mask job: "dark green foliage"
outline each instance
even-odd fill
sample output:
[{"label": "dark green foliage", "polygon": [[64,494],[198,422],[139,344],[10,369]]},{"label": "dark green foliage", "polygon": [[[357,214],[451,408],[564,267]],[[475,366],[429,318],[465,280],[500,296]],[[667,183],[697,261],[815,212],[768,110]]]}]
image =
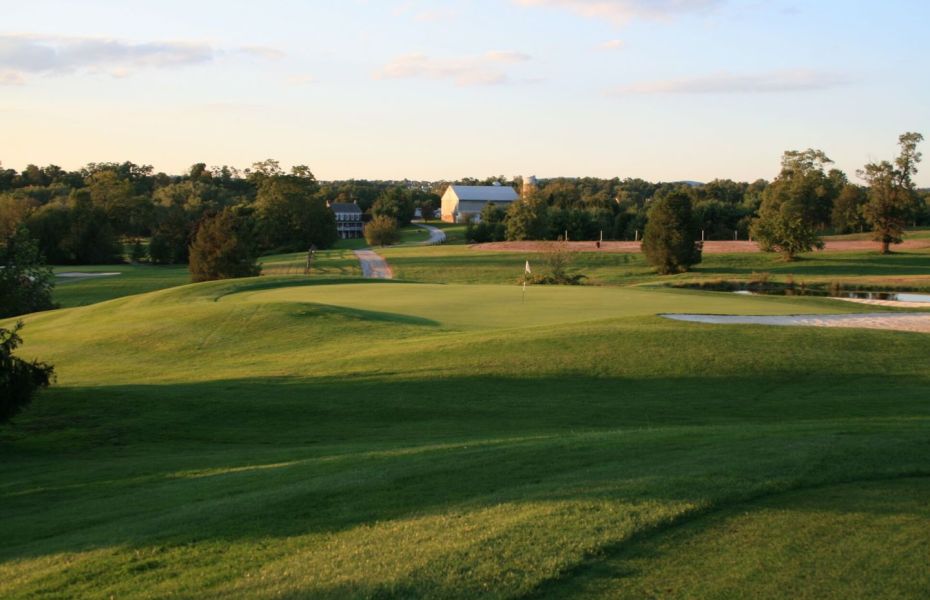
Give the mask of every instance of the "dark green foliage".
[{"label": "dark green foliage", "polygon": [[752,234],[762,250],[769,252],[779,252],[788,260],[793,260],[798,254],[824,247],[819,232],[829,218],[832,211],[833,201],[838,193],[835,182],[824,173],[824,166],[833,162],[820,150],[810,149],[802,152],[790,151],[784,153],[781,173],[772,184],[764,190],[758,218],[752,224]]},{"label": "dark green foliage", "polygon": [[363,234],[366,240],[370,245],[384,246],[396,243],[399,239],[399,233],[397,223],[393,218],[383,216],[377,216],[364,226]]},{"label": "dark green foliage", "polygon": [[864,208],[868,200],[868,192],[863,188],[853,184],[846,184],[834,202],[831,218],[832,227],[836,233],[850,233],[863,231],[866,224],[864,213]]},{"label": "dark green foliage", "polygon": [[263,176],[256,201],[256,219],[262,245],[266,250],[271,249],[286,251],[305,250],[312,245],[322,249],[331,247],[338,238],[334,214],[326,205],[324,201],[314,195],[317,189],[317,183],[312,178],[292,175],[276,175],[274,176]]},{"label": "dark green foliage", "polygon": [[0,423],[6,423],[29,404],[38,390],[47,387],[51,382],[54,371],[52,366],[34,360],[29,362],[13,355],[13,351],[21,344],[21,339],[18,334],[23,325],[21,321],[11,330],[0,328]]},{"label": "dark green foliage", "polygon": [[921,153],[917,151],[917,145],[924,139],[920,133],[905,133],[899,137],[900,153],[894,164],[887,161],[867,164],[858,174],[870,184],[869,199],[863,208],[863,215],[872,226],[875,240],[881,242],[881,250],[883,254],[889,253],[891,244],[897,244],[903,242],[903,232],[908,218],[912,218],[919,207],[917,194],[912,179],[917,172],[917,165],[922,159]]},{"label": "dark green foliage", "polygon": [[53,275],[51,269],[47,267],[35,241],[30,237],[27,229],[21,226],[9,236],[0,239],[0,318],[29,313],[54,308],[51,296],[53,285]]},{"label": "dark green foliage", "polygon": [[699,240],[699,226],[693,214],[689,195],[678,190],[664,197],[655,199],[650,208],[643,238],[642,249],[649,263],[653,265],[660,274],[665,274],[683,272],[701,261],[701,248]]},{"label": "dark green foliage", "polygon": [[407,226],[411,221],[415,213],[415,204],[411,193],[403,187],[391,187],[375,201],[371,211],[374,217],[386,217],[395,220],[399,226]]},{"label": "dark green foliage", "polygon": [[190,249],[190,262],[189,267],[192,281],[196,282],[223,279],[254,276],[259,274],[261,268],[256,264],[247,224],[230,209],[225,209],[217,215],[204,219],[199,226]]},{"label": "dark green foliage", "polygon": [[547,206],[541,201],[535,198],[529,198],[525,200],[513,202],[507,210],[506,225],[506,239],[512,241],[533,240],[544,239],[548,232],[548,223]]},{"label": "dark green foliage", "polygon": [[189,257],[189,248],[194,227],[187,212],[178,207],[161,208],[159,222],[153,232],[149,246],[149,257],[154,264],[187,264]]}]

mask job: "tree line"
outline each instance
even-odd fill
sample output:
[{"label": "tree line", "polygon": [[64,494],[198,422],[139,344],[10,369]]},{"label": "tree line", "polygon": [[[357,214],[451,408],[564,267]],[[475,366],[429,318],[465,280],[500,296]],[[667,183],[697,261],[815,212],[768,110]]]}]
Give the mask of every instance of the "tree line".
[{"label": "tree line", "polygon": [[[923,137],[918,133],[906,133],[900,137],[901,153],[895,160],[870,163],[856,173],[866,184],[853,183],[821,150],[785,151],[779,174],[773,181],[760,180],[750,183],[718,179],[702,185],[688,182],[653,183],[638,179],[559,178],[539,181],[535,190],[523,202],[514,202],[506,209],[489,203],[468,225],[466,235],[473,242],[568,239],[573,240],[635,240],[643,237],[653,204],[671,198],[687,198],[694,227],[700,240],[756,239],[764,249],[781,252],[788,258],[819,246],[821,236],[828,233],[841,234],[873,231],[885,253],[891,244],[899,243],[905,226],[930,225],[930,190],[916,191],[912,178],[922,157],[916,149]],[[522,184],[518,179],[507,182],[519,190]]]},{"label": "tree line", "polygon": [[193,165],[187,173],[176,177],[154,172],[153,167],[131,163],[92,163],[77,171],[66,171],[54,165],[43,167],[29,165],[22,172],[0,168],[0,236],[9,236],[17,227],[24,226],[50,264],[104,264],[121,262],[126,254],[134,260],[162,264],[186,264],[197,231],[205,221],[227,211],[240,224],[236,226],[254,253],[305,250],[311,246],[329,248],[337,239],[335,220],[327,202],[356,202],[365,213],[390,216],[401,225],[408,224],[418,209],[436,210],[439,195],[390,182],[351,181],[319,183],[307,166],[299,165],[285,172],[277,161],[271,159],[255,163],[242,171],[228,166],[209,168],[203,163]]}]

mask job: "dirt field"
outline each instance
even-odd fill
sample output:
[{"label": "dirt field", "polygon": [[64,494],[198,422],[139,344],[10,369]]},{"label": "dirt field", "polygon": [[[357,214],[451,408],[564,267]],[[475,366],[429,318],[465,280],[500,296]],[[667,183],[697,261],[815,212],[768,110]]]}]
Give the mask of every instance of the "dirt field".
[{"label": "dirt field", "polygon": [[[568,242],[569,249],[578,252],[634,253],[640,252],[640,242],[603,242],[599,250],[594,242]],[[523,242],[500,242],[470,245],[470,249],[496,251],[533,252],[541,252],[556,242],[536,241],[525,241]],[[704,243],[704,253],[711,254],[753,253],[760,251],[756,243],[747,241],[709,241]],[[826,241],[824,252],[846,252],[879,250],[878,242],[856,240]],[[902,244],[894,246],[893,250],[912,250],[930,247],[930,240],[924,239],[907,240]]]}]

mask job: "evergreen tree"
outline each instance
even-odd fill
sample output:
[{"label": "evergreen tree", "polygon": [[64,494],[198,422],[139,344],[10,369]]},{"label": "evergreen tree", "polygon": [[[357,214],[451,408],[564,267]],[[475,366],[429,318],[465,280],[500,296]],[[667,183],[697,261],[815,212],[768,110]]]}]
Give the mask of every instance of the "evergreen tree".
[{"label": "evergreen tree", "polygon": [[189,268],[193,282],[254,276],[259,274],[260,269],[256,264],[245,224],[228,208],[218,214],[203,221],[197,231],[190,249],[190,263]]},{"label": "evergreen tree", "polygon": [[13,351],[19,346],[22,341],[18,334],[23,325],[20,321],[12,330],[0,328],[0,424],[8,421],[30,403],[36,392],[41,388],[47,387],[51,382],[55,370],[49,365],[35,361],[29,362],[13,355]]},{"label": "evergreen tree", "polygon": [[693,214],[690,197],[683,191],[676,191],[654,200],[649,210],[642,246],[643,251],[649,263],[655,267],[661,275],[686,271],[693,265],[701,262],[701,245],[699,241],[699,226]]}]

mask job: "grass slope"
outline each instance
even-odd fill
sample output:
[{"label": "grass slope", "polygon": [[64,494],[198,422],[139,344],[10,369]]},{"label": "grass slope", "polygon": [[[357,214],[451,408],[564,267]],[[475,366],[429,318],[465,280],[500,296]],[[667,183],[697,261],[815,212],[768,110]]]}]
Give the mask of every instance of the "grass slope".
[{"label": "grass slope", "polygon": [[[930,403],[927,399],[929,336],[873,331],[711,326],[671,322],[653,315],[664,310],[777,314],[855,310],[855,305],[815,299],[749,298],[710,293],[611,288],[536,288],[521,305],[517,287],[357,283],[272,277],[186,286],[27,318],[23,354],[53,361],[61,379],[14,426],[0,430],[0,503],[4,508],[0,546],[0,596],[5,597],[366,597],[512,597],[560,593],[608,597],[653,583],[613,567],[654,538],[658,554],[645,575],[683,568],[672,585],[680,590],[701,584],[707,557],[665,536],[683,526],[708,545],[718,524],[705,516],[735,505],[759,519],[734,546],[716,547],[715,566],[745,580],[744,595],[780,590],[739,561],[750,547],[765,555],[770,532],[813,523],[800,510],[777,521],[758,500],[774,494],[868,480],[883,503],[903,495],[899,478],[930,474]],[[905,596],[917,586],[930,586],[930,570],[862,564],[862,575],[883,578],[875,596]],[[806,550],[826,561],[818,586],[844,590],[835,533],[805,537]],[[925,518],[890,523],[903,541],[926,535]],[[883,552],[886,540],[860,538],[857,553]],[[597,588],[588,579],[598,565],[608,573]],[[804,570],[785,563],[784,579]]]}]

